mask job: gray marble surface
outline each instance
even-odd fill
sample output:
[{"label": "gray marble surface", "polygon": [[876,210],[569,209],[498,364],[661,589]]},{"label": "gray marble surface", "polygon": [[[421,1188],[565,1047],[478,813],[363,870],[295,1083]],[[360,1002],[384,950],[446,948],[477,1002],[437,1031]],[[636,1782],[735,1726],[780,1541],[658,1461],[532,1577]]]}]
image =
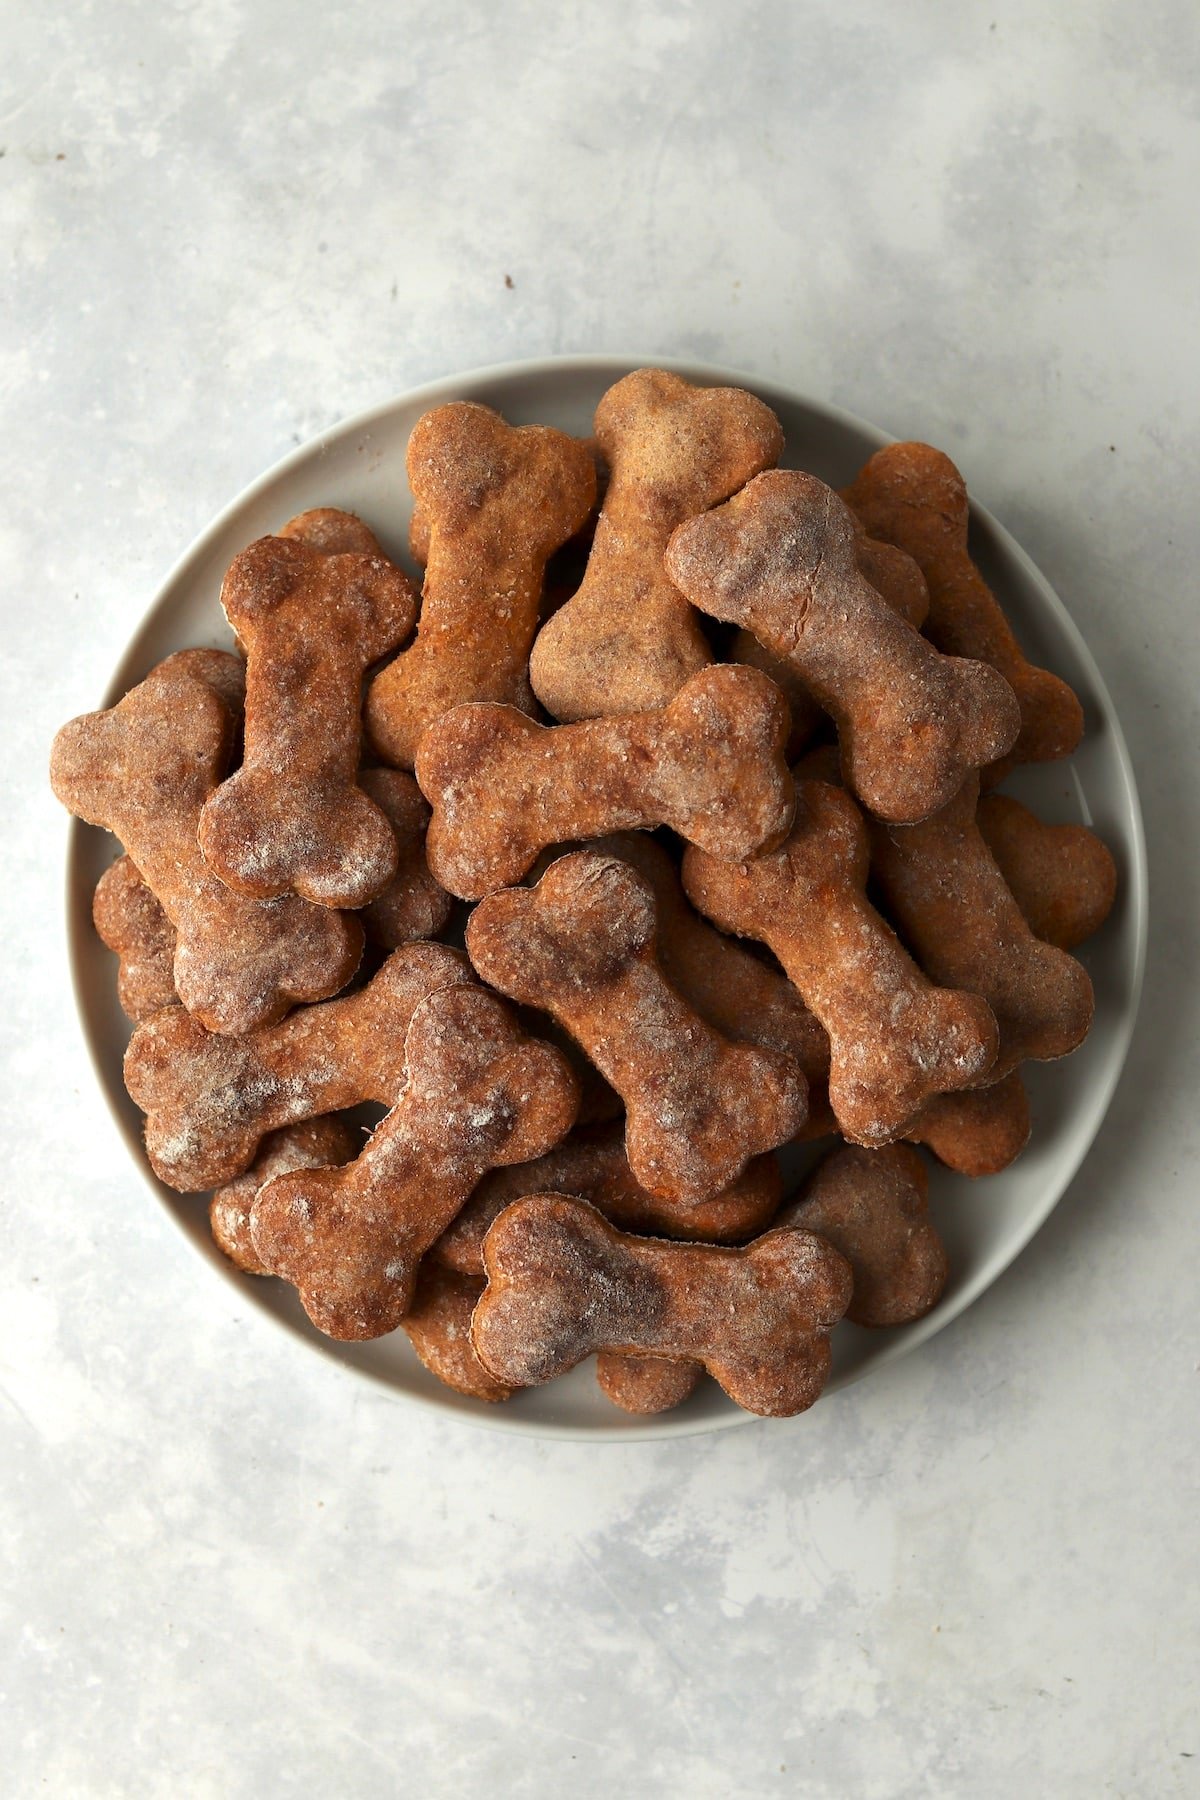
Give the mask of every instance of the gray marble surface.
[{"label": "gray marble surface", "polygon": [[[156,6],[0,0],[0,680],[13,810],[0,903],[12,967],[0,1019],[4,1168],[0,1206],[0,1791],[65,1796],[463,1795],[1162,1796],[1200,1791],[1196,1664],[1197,758],[1200,665],[1195,601],[1200,147],[1195,9],[1185,4],[794,5],[361,4],[226,0]],[[918,1353],[797,1421],[657,1446],[587,1447],[502,1438],[403,1407],[278,1336],[194,1258],[135,1178],[86,1065],[65,973],[61,898],[65,825],[43,778],[52,729],[94,702],[166,567],[214,512],[269,462],[339,417],[435,375],[506,358],[594,349],[703,356],[783,380],[949,449],[1068,601],[1110,681],[1135,757],[1150,838],[1154,914],[1147,991],[1129,1070],[1085,1170],[1036,1242],[979,1305]]]}]

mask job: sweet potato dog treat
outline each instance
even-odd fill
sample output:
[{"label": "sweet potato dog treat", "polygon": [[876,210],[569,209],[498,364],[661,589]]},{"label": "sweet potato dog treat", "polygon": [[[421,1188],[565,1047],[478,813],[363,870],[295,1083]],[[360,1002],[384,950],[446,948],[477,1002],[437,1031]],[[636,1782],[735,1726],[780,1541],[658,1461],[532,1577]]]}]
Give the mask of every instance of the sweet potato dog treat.
[{"label": "sweet potato dog treat", "polygon": [[919,565],[929,588],[930,604],[924,633],[945,654],[982,660],[1003,674],[1017,698],[1020,711],[1020,733],[1009,747],[1012,762],[1035,762],[1069,755],[1083,735],[1083,713],[1077,697],[1064,681],[1027,661],[999,604],[968,554],[969,503],[964,479],[947,455],[921,443],[897,443],[874,454],[843,495],[869,533],[907,551]]},{"label": "sweet potato dog treat", "polygon": [[485,1285],[481,1275],[466,1276],[426,1259],[420,1264],[411,1305],[401,1324],[422,1364],[441,1382],[459,1392],[494,1404],[509,1399],[515,1390],[496,1381],[483,1366],[474,1351],[469,1334],[471,1316]]},{"label": "sweet potato dog treat", "polygon": [[1021,723],[1015,699],[1004,679],[985,663],[943,657],[890,608],[858,570],[856,529],[849,510],[823,482],[797,470],[764,473],[722,507],[677,529],[668,546],[665,568],[689,601],[714,616],[746,627],[775,654],[785,659],[837,724],[847,782],[870,809],[889,820],[921,819],[953,796],[970,770],[1005,753]]},{"label": "sweet potato dog treat", "polygon": [[243,655],[212,648],[191,648],[174,653],[159,664],[154,673],[160,677],[186,674],[205,683],[216,693],[235,722],[240,722],[244,707],[246,683],[246,663]]},{"label": "sweet potato dog treat", "polygon": [[52,749],[51,780],[57,797],[76,815],[116,833],[177,932],[174,983],[183,1005],[212,1031],[240,1034],[279,1018],[296,1002],[320,999],[339,990],[355,971],[364,938],[358,921],[290,895],[270,902],[253,901],[233,892],[207,867],[196,836],[202,808],[224,771],[235,725],[212,686],[184,669],[163,664],[111,710],[78,717],[59,732]]},{"label": "sweet potato dog treat", "polygon": [[414,1012],[405,1043],[408,1080],[398,1100],[354,1163],[342,1169],[292,1173],[273,1180],[258,1196],[252,1212],[252,1243],[265,1267],[293,1283],[313,1324],[335,1339],[366,1339],[394,1330],[409,1308],[420,1258],[444,1230],[489,1168],[542,1155],[570,1129],[578,1106],[578,1085],[560,1052],[522,1033],[502,1000],[478,988],[456,987],[433,992]]},{"label": "sweet potato dog treat", "polygon": [[989,1076],[997,1081],[1026,1059],[1050,1060],[1074,1050],[1089,1030],[1093,1012],[1092,987],[1086,972],[1074,958],[1034,937],[975,822],[979,777],[971,776],[955,798],[922,823],[904,826],[876,823],[871,830],[871,868],[891,913],[927,975],[942,986],[966,989],[987,999],[999,1026],[999,1048]]},{"label": "sweet potato dog treat", "polygon": [[1101,839],[1085,826],[1077,824],[1047,825],[1018,801],[1004,794],[987,794],[979,800],[977,825],[1029,926],[1038,938],[1068,952],[1097,932],[1111,910],[1116,895],[1117,875],[1113,857]]},{"label": "sweet potato dog treat", "polygon": [[180,1191],[200,1191],[229,1180],[249,1167],[266,1132],[369,1101],[390,1106],[405,1082],[404,1039],[415,1007],[432,991],[472,981],[465,957],[443,945],[419,944],[398,948],[363,989],[337,1000],[297,1011],[282,1022],[234,1039],[214,1036],[177,1008],[157,1014],[135,1031],[124,1060],[127,1091],[147,1115],[145,1131],[147,1154],[158,1177]]},{"label": "sweet potato dog treat", "polygon": [[426,731],[417,760],[417,779],[434,809],[426,846],[430,867],[441,884],[462,899],[474,900],[521,879],[545,847],[621,830],[666,824],[719,857],[749,856],[785,836],[792,814],[792,788],[783,754],[788,730],[787,706],[773,684],[756,670],[725,665],[702,670],[663,711],[552,728],[539,727],[513,708],[482,704],[457,708]]},{"label": "sweet potato dog treat", "polygon": [[654,1415],[676,1408],[689,1398],[701,1380],[704,1372],[702,1365],[692,1361],[680,1361],[657,1357],[642,1357],[601,1352],[596,1357],[596,1376],[601,1389],[612,1402],[626,1412],[642,1415]]},{"label": "sweet potato dog treat", "polygon": [[118,997],[122,1010],[133,1020],[142,1020],[163,1008],[177,1003],[174,976],[175,932],[160,905],[142,879],[128,855],[120,857],[100,878],[93,896],[92,914],[95,928],[102,941],[119,956]]},{"label": "sweet potato dog treat", "polygon": [[1027,1143],[1031,1132],[1029,1100],[1019,1072],[1015,1070],[987,1088],[937,1096],[926,1104],[905,1134],[911,1142],[923,1144],[945,1165],[957,1173],[973,1178],[999,1173],[1016,1159]]},{"label": "sweet potato dog treat", "polygon": [[562,1196],[533,1196],[508,1206],[490,1228],[483,1248],[488,1285],[471,1321],[472,1342],[482,1362],[498,1380],[515,1385],[538,1385],[568,1370],[594,1351],[701,1363],[738,1405],[762,1415],[787,1416],[803,1411],[819,1397],[830,1365],[829,1331],[844,1313],[852,1292],[852,1271],[839,1253],[810,1233],[796,1229],[773,1230],[743,1249],[638,1238],[619,1232],[588,1204]]},{"label": "sweet potato dog treat", "polygon": [[694,387],[676,375],[647,368],[623,378],[602,398],[595,416],[595,434],[611,473],[584,579],[577,593],[545,624],[534,645],[529,674],[538,699],[555,718],[564,721],[661,710],[687,680],[712,659],[702,628],[664,570],[663,553],[673,528],[723,500],[780,457],[783,439],[777,418],[761,401],[739,389]]},{"label": "sweet potato dog treat", "polygon": [[222,605],[248,657],[244,763],[207,802],[199,824],[204,858],[227,885],[252,898],[267,899],[291,892],[320,906],[357,908],[380,894],[395,876],[397,848],[386,816],[356,784],[361,739],[360,694],[363,671],[408,635],[416,603],[407,577],[379,555],[327,554],[298,538],[265,537],[237,556],[223,580]]},{"label": "sweet potato dog treat", "polygon": [[797,1133],[806,1113],[807,1082],[793,1057],[728,1040],[702,1019],[666,979],[656,957],[654,890],[632,868],[614,857],[582,851],[560,858],[533,889],[511,889],[481,902],[467,924],[467,953],[484,980],[516,1000],[548,1011],[570,1032],[625,1101],[627,1160],[640,1185],[683,1206],[709,1202],[732,1184],[755,1155],[772,1149]]},{"label": "sweet potato dog treat", "polygon": [[452,897],[439,885],[428,868],[424,845],[431,811],[412,776],[403,771],[377,768],[361,771],[357,784],[387,817],[397,843],[397,869],[391,884],[363,910],[363,921],[370,941],[389,949],[416,939],[436,937],[446,926],[453,906]]},{"label": "sweet potato dog treat", "polygon": [[351,1159],[362,1145],[362,1135],[346,1120],[335,1115],[306,1121],[268,1135],[249,1171],[215,1191],[210,1202],[209,1216],[212,1235],[219,1248],[244,1272],[260,1276],[267,1273],[253,1248],[250,1232],[250,1217],[253,1204],[263,1186],[275,1176],[298,1169],[342,1165]]},{"label": "sweet potato dog treat", "polygon": [[355,514],[331,507],[322,507],[309,510],[294,517],[282,526],[277,535],[285,539],[298,541],[323,554],[333,556],[352,554],[383,557],[381,546],[370,528]]},{"label": "sweet potato dog treat", "polygon": [[420,620],[415,643],[373,679],[365,715],[372,745],[385,760],[411,769],[424,727],[466,701],[494,701],[534,710],[527,672],[548,556],[585,524],[595,498],[595,467],[586,443],[544,426],[512,427],[488,407],[462,401],[437,408],[420,418],[409,440],[407,462],[410,484],[429,536]]},{"label": "sweet potato dog treat", "polygon": [[844,1136],[869,1146],[895,1139],[932,1095],[974,1085],[986,1076],[997,1052],[997,1024],[985,1000],[976,995],[933,988],[865,898],[869,843],[861,814],[848,795],[827,783],[803,780],[797,784],[797,818],[790,837],[779,850],[740,865],[721,861],[694,847],[685,854],[682,879],[690,900],[724,930],[758,938],[772,949],[831,1039],[830,1100]]},{"label": "sweet potato dog treat", "polygon": [[934,1307],[945,1286],[949,1271],[945,1248],[928,1214],[928,1172],[919,1154],[905,1145],[895,1144],[876,1150],[847,1146],[828,1157],[809,1178],[799,1199],[783,1211],[777,1223],[809,1230],[844,1255],[853,1272],[853,1293],[846,1315],[851,1322],[870,1327],[896,1326],[920,1318]]},{"label": "sweet potato dog treat", "polygon": [[482,1240],[495,1217],[513,1200],[536,1193],[561,1192],[586,1200],[617,1226],[647,1234],[705,1241],[742,1241],[766,1228],[782,1200],[782,1180],[777,1160],[771,1155],[756,1156],[730,1188],[702,1205],[683,1207],[648,1192],[634,1177],[625,1152],[623,1122],[577,1128],[559,1146],[535,1161],[490,1172],[430,1252],[436,1259],[465,1274],[482,1274]]}]

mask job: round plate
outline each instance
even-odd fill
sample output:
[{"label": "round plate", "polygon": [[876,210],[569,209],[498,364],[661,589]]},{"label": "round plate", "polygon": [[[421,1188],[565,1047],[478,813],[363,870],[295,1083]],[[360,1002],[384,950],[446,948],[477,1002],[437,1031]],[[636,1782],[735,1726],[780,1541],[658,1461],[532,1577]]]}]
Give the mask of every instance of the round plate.
[{"label": "round plate", "polygon": [[[976,1183],[933,1169],[930,1206],[951,1258],[951,1280],[937,1309],[908,1328],[871,1332],[847,1325],[837,1328],[831,1391],[908,1352],[958,1316],[1015,1258],[1063,1194],[1096,1134],[1127,1055],[1141,984],[1146,940],[1146,861],[1141,817],[1131,764],[1111,698],[1092,656],[1060,600],[1012,538],[982,507],[972,504],[972,551],[1032,658],[1066,678],[1083,700],[1088,725],[1083,745],[1070,762],[1022,770],[1008,785],[1046,818],[1092,824],[1117,857],[1120,899],[1104,928],[1082,951],[1096,988],[1095,1026],[1081,1050],[1057,1065],[1025,1065],[1034,1121],[1031,1144],[1009,1171]],[[426,409],[462,397],[490,404],[514,423],[546,423],[585,436],[603,390],[642,361],[605,356],[517,363],[475,371],[416,390],[355,418],[290,455],[238,497],[193,544],[167,579],[113,677],[103,704],[111,705],[165,656],[187,646],[232,644],[217,598],[224,569],[243,546],[308,508],[329,504],[362,514],[391,556],[405,562],[411,499],[405,477],[405,446],[414,423]],[[139,1114],[124,1091],[120,1068],[130,1029],[116,1003],[115,962],[91,929],[90,906],[94,885],[114,854],[111,837],[74,821],[68,863],[69,940],[79,1012],[100,1081],[135,1164],[201,1257],[301,1342],[406,1398],[499,1428],[546,1436],[629,1439],[673,1436],[743,1424],[749,1419],[707,1381],[679,1411],[648,1420],[624,1416],[601,1395],[589,1361],[568,1377],[494,1408],[442,1387],[421,1365],[401,1331],[367,1344],[338,1344],[316,1333],[285,1283],[242,1275],[210,1241],[204,1200],[176,1194],[155,1180],[143,1153]],[[786,464],[811,470],[835,486],[845,483],[889,436],[849,414],[731,370],[657,359],[695,383],[745,385],[775,409],[787,434]]]}]

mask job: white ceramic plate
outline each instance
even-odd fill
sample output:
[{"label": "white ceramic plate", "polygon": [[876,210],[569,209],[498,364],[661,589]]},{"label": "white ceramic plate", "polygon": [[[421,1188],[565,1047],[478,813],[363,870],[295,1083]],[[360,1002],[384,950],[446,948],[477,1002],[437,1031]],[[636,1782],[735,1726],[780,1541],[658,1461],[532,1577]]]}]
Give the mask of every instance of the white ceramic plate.
[{"label": "white ceramic plate", "polygon": [[[944,1297],[931,1315],[904,1329],[870,1332],[847,1325],[837,1328],[831,1391],[908,1352],[958,1316],[1014,1259],[1059,1200],[1092,1143],[1124,1063],[1139,997],[1146,941],[1146,862],[1140,809],[1128,753],[1105,681],[1063,605],[1020,547],[981,506],[972,506],[972,550],[1031,656],[1067,679],[1083,699],[1087,721],[1085,742],[1070,763],[1023,771],[1009,786],[1045,817],[1093,824],[1117,857],[1121,896],[1103,931],[1081,952],[1097,990],[1095,1026],[1082,1049],[1058,1065],[1026,1065],[1034,1122],[1031,1144],[1012,1169],[976,1184],[935,1168],[931,1209],[950,1252],[952,1275]],[[289,456],[239,496],[196,541],[169,576],[115,673],[103,704],[112,704],[159,660],[182,647],[232,643],[217,599],[223,571],[239,549],[301,511],[322,504],[362,514],[394,558],[404,561],[411,501],[405,477],[405,447],[411,427],[427,408],[461,397],[489,403],[514,423],[542,422],[585,435],[601,392],[639,362],[611,356],[520,363],[480,370],[413,391],[348,422]],[[68,869],[69,940],[79,1011],[98,1075],[135,1165],[202,1258],[299,1340],[401,1396],[502,1429],[548,1436],[630,1439],[679,1435],[737,1425],[748,1420],[708,1381],[681,1410],[651,1420],[626,1417],[602,1398],[589,1362],[564,1379],[495,1408],[459,1396],[435,1381],[419,1364],[402,1331],[369,1344],[336,1345],[309,1326],[290,1287],[238,1273],[210,1242],[205,1201],[174,1193],[156,1181],[143,1154],[139,1115],[122,1088],[121,1061],[130,1030],[116,1002],[115,959],[100,944],[89,923],[92,888],[114,851],[108,835],[74,822]],[[888,436],[847,413],[729,370],[676,362],[666,364],[695,382],[746,385],[775,408],[787,433],[786,461],[842,485]]]}]

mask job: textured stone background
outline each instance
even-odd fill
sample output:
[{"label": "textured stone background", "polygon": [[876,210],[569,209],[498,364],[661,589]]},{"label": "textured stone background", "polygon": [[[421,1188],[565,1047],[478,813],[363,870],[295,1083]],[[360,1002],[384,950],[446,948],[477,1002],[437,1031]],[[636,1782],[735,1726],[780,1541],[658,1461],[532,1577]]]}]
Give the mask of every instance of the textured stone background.
[{"label": "textured stone background", "polygon": [[[9,744],[0,1244],[0,1789],[19,1796],[507,1795],[1152,1796],[1197,1793],[1196,1579],[1197,711],[1198,48],[1195,9],[1179,0],[987,5],[445,4],[231,0],[43,5],[0,0],[0,707]],[[297,1353],[200,1267],[134,1179],[87,1068],[66,983],[60,899],[64,823],[43,782],[53,727],[94,701],[168,564],[221,505],[275,457],[340,417],[424,379],[492,360],[589,349],[702,355],[781,379],[947,448],[1065,596],[1108,676],[1131,741],[1148,818],[1154,883],[1152,956],[1141,1026],[1124,1084],[1083,1174],[1030,1251],[970,1314],[920,1352],[799,1422],[654,1447],[563,1447],[489,1435],[406,1408]]]}]

